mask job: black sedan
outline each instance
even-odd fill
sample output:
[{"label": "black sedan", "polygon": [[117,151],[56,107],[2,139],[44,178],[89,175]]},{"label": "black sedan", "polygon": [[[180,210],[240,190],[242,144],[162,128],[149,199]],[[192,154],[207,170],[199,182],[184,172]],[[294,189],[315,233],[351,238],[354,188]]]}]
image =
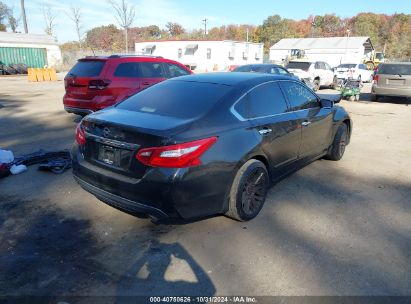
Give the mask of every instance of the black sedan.
[{"label": "black sedan", "polygon": [[342,157],[351,135],[352,125],[350,117],[343,108],[333,104],[338,101],[321,99],[303,84],[289,77],[252,73],[212,73],[186,76],[168,80],[147,89],[114,106],[86,116],[77,127],[75,143],[72,150],[74,177],[82,187],[104,202],[116,208],[138,216],[147,215],[156,220],[166,218],[181,218],[188,219],[223,214],[240,221],[250,220],[258,214],[263,206],[270,183],[275,181],[319,158],[338,160]]}]

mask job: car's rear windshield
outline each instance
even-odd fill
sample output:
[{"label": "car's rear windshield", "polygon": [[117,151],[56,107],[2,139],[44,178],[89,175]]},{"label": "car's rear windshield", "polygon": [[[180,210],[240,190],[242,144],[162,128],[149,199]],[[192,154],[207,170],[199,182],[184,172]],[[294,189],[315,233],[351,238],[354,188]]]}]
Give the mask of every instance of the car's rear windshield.
[{"label": "car's rear windshield", "polygon": [[295,62],[292,61],[288,63],[286,67],[288,69],[298,69],[306,71],[308,71],[309,68],[311,64],[310,62]]},{"label": "car's rear windshield", "polygon": [[171,80],[162,82],[153,86],[134,95],[117,105],[117,108],[126,110],[159,115],[164,116],[188,119],[194,118],[206,113],[229,91],[231,87],[225,85],[209,83],[182,81]]},{"label": "car's rear windshield", "polygon": [[74,76],[83,77],[92,77],[99,76],[103,67],[105,63],[105,61],[101,60],[93,60],[83,61],[83,60],[77,62],[70,71],[69,74]]},{"label": "car's rear windshield", "polygon": [[356,64],[341,64],[336,68],[348,68],[350,69],[355,68]]},{"label": "car's rear windshield", "polygon": [[233,70],[235,72],[253,72],[262,73],[266,71],[267,70],[266,67],[262,66],[258,66],[246,65],[247,66],[242,66],[238,67]]},{"label": "car's rear windshield", "polygon": [[378,67],[378,74],[382,74],[401,75],[411,75],[411,64],[383,64]]}]

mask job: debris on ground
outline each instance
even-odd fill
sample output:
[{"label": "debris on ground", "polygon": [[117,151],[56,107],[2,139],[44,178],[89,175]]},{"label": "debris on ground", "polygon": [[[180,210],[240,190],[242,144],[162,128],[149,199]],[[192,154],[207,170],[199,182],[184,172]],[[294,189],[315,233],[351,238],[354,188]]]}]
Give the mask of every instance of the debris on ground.
[{"label": "debris on ground", "polygon": [[27,170],[27,166],[36,164],[40,164],[38,169],[42,171],[49,171],[56,174],[60,174],[71,167],[71,157],[70,152],[66,150],[62,151],[45,152],[41,150],[33,153],[15,157],[12,152],[13,151],[3,150],[0,149],[0,178],[5,177],[11,174],[18,174],[23,172]]}]

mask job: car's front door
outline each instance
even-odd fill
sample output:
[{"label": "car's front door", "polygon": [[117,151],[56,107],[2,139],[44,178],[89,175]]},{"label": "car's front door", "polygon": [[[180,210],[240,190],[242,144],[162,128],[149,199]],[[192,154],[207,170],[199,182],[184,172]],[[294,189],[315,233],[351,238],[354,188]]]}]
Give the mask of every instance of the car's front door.
[{"label": "car's front door", "polygon": [[288,100],[291,107],[291,111],[298,117],[297,121],[302,131],[302,137],[299,155],[300,158],[311,157],[319,155],[328,149],[331,142],[333,117],[331,108],[322,108],[318,97],[307,88],[298,82],[292,81],[282,81],[280,84]]},{"label": "car's front door", "polygon": [[301,130],[297,122],[298,118],[295,113],[290,112],[285,98],[277,82],[268,82],[256,87],[247,94],[241,102],[245,104],[247,111],[246,117],[249,121],[251,128],[255,129],[257,135],[261,140],[261,145],[262,149],[268,158],[272,169],[277,169],[290,162],[297,159],[301,140]]}]

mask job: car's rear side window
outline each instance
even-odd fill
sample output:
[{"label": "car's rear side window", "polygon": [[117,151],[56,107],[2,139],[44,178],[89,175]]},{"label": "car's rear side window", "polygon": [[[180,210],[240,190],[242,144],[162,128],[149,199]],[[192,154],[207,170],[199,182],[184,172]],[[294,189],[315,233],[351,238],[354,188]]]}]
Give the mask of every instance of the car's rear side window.
[{"label": "car's rear side window", "polygon": [[252,90],[235,105],[234,108],[240,115],[247,119],[257,118],[262,117],[270,116],[283,113],[287,111],[287,106],[286,101],[278,84],[273,82],[258,86]]},{"label": "car's rear side window", "polygon": [[179,81],[164,81],[136,94],[117,105],[116,108],[132,111],[186,119],[194,118],[206,113],[232,88],[225,85],[199,82]]},{"label": "car's rear side window", "polygon": [[399,75],[411,75],[411,64],[382,64],[378,69],[378,74],[382,74]]},{"label": "car's rear side window", "polygon": [[117,67],[114,73],[114,76],[117,77],[136,78],[142,77],[142,74],[140,68],[140,63],[138,62],[127,62],[123,63],[120,63]]},{"label": "car's rear side window", "polygon": [[309,62],[300,62],[292,61],[288,63],[286,67],[288,69],[300,69],[306,71],[308,71],[311,65],[311,63]]},{"label": "car's rear side window", "polygon": [[99,76],[103,68],[106,61],[100,60],[89,60],[85,61],[81,60],[76,63],[70,71],[69,74],[80,77],[92,77]]}]

